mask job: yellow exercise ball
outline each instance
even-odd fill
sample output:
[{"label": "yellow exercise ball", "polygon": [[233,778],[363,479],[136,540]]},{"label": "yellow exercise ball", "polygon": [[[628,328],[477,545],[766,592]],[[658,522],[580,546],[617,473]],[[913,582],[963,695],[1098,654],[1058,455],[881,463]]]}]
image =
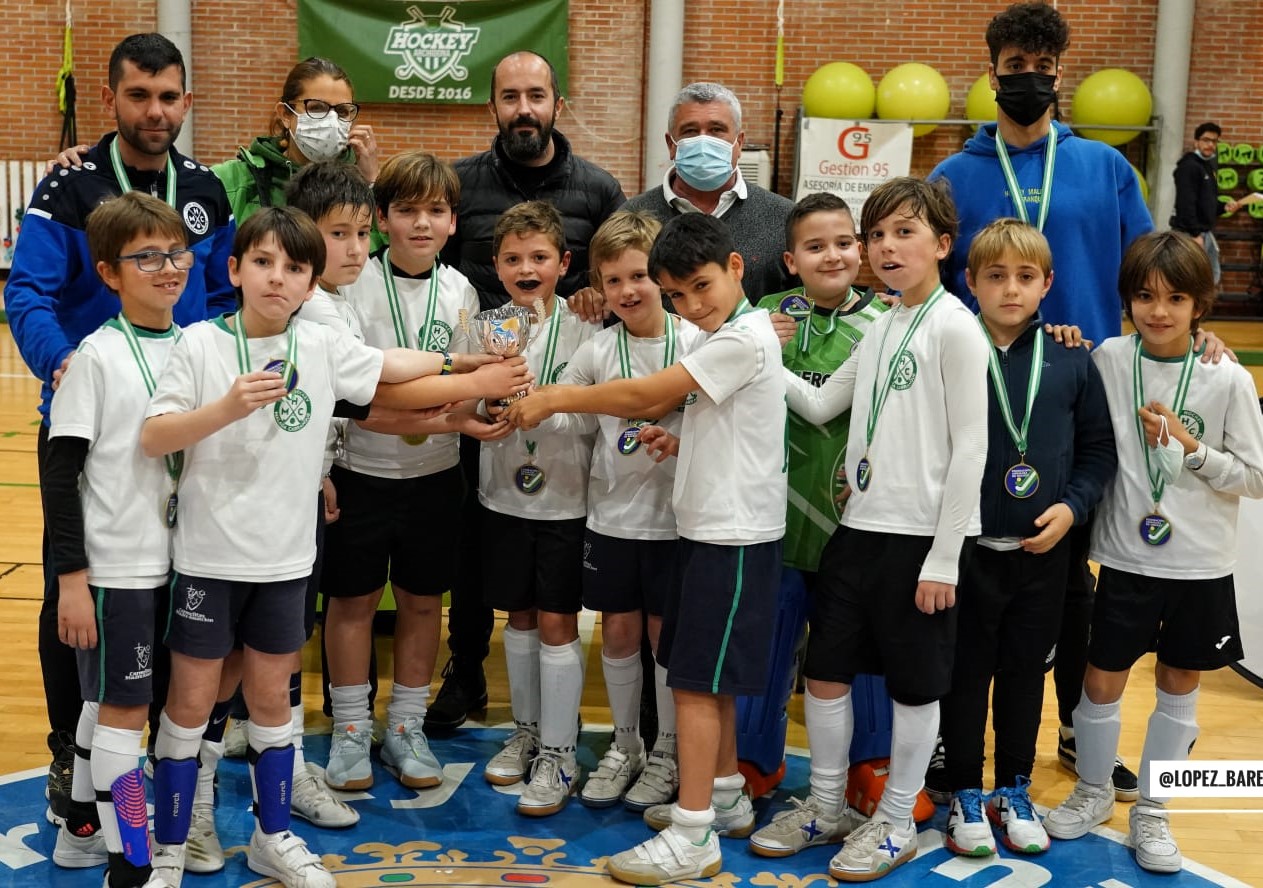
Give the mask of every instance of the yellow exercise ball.
[{"label": "yellow exercise ball", "polygon": [[848,62],[831,62],[817,68],[805,82],[802,94],[802,104],[805,115],[809,117],[840,119],[867,119],[873,117],[876,101],[876,89],[869,74],[858,66]]},{"label": "yellow exercise ball", "polygon": [[[965,109],[966,119],[975,120],[995,121],[997,117],[997,105],[995,95],[995,91],[991,88],[988,74],[983,74],[972,84],[966,96]],[[979,129],[979,125],[974,125],[975,132]]]},{"label": "yellow exercise ball", "polygon": [[[1118,126],[1143,126],[1149,123],[1152,110],[1152,95],[1144,82],[1132,72],[1121,68],[1106,68],[1093,73],[1080,84],[1073,97],[1070,109],[1074,125],[1099,124]],[[1133,140],[1140,133],[1132,131],[1079,129],[1079,135],[1117,146]]]},{"label": "yellow exercise ball", "polygon": [[[936,69],[921,63],[905,63],[894,68],[881,79],[876,91],[876,112],[878,117],[884,119],[941,119],[946,117],[950,108],[950,92],[946,81]],[[917,124],[913,129],[914,136],[926,135],[937,127],[933,124]]]},{"label": "yellow exercise ball", "polygon": [[1135,174],[1139,184],[1142,194],[1142,199],[1147,203],[1149,199],[1149,187],[1146,179],[1139,169],[1133,164],[1128,163]]}]

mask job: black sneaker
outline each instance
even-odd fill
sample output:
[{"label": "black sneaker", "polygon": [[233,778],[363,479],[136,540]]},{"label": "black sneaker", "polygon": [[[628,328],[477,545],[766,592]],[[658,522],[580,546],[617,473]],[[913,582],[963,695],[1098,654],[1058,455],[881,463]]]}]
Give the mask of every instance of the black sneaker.
[{"label": "black sneaker", "polygon": [[444,680],[439,692],[428,708],[424,723],[424,731],[451,731],[461,726],[470,714],[485,708],[488,700],[485,675],[480,664],[471,669],[459,668],[455,657],[449,659],[441,674]]},{"label": "black sneaker", "polygon": [[[1116,757],[1112,776],[1116,801],[1131,802],[1139,798],[1138,778],[1125,764],[1122,759]],[[1073,728],[1063,726],[1059,728],[1058,757],[1061,766],[1077,777],[1077,754]]]},{"label": "black sneaker", "polygon": [[936,745],[928,766],[924,784],[925,791],[931,800],[936,804],[950,804],[953,792],[949,784],[945,763],[945,748],[940,735],[936,740]]},{"label": "black sneaker", "polygon": [[69,735],[59,734],[55,739],[56,748],[48,771],[45,795],[49,802],[46,818],[51,824],[60,826],[69,816],[75,754],[73,738]]}]

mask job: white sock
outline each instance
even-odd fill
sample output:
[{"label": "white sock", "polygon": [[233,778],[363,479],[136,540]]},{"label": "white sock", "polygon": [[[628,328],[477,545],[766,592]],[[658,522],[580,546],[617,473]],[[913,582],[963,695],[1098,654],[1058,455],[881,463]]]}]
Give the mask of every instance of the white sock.
[{"label": "white sock", "polygon": [[643,745],[638,734],[641,696],[643,681],[639,652],[621,659],[612,659],[602,652],[602,666],[614,728],[614,742],[619,748],[635,753],[642,751]]},{"label": "white sock", "polygon": [[76,728],[75,743],[76,747],[72,780],[71,799],[75,802],[91,805],[96,799],[92,776],[90,759],[81,756],[79,750],[91,751],[99,712],[99,704],[95,702],[84,702]]},{"label": "white sock", "polygon": [[909,706],[894,702],[892,748],[888,779],[878,807],[897,828],[905,830],[913,827],[913,811],[917,796],[924,783],[924,777],[936,744],[939,725],[939,703],[934,702],[917,706]]},{"label": "white sock", "polygon": [[826,812],[837,815],[845,806],[845,792],[847,787],[849,763],[849,752],[854,730],[853,708],[850,693],[835,699],[817,698],[807,689],[804,698],[804,714],[810,752],[810,780],[811,794]]},{"label": "white sock", "polygon": [[1199,732],[1196,716],[1196,706],[1199,690],[1195,689],[1187,694],[1181,695],[1168,694],[1160,689],[1155,689],[1157,701],[1155,710],[1149,718],[1139,771],[1140,802],[1160,805],[1165,804],[1169,797],[1150,795],[1150,763],[1155,760],[1183,761],[1187,759],[1189,751]]},{"label": "white sock", "polygon": [[715,818],[715,810],[710,807],[702,811],[690,811],[682,808],[676,803],[671,805],[671,811],[672,829],[691,843],[700,844],[705,840]]},{"label": "white sock", "polygon": [[540,735],[541,747],[573,757],[577,749],[578,715],[584,681],[581,642],[577,639],[562,645],[540,645]]},{"label": "white sock", "polygon": [[1121,701],[1103,704],[1096,704],[1090,701],[1085,691],[1073,713],[1077,759],[1076,768],[1079,779],[1086,783],[1102,787],[1111,781],[1121,730]]},{"label": "white sock", "polygon": [[[677,731],[676,714],[672,690],[667,686],[667,668],[655,663],[655,692],[659,731],[659,739],[666,737],[674,740]],[[659,748],[655,742],[655,749]]]},{"label": "white sock", "polygon": [[410,718],[423,720],[427,711],[430,688],[429,684],[419,687],[407,687],[395,682],[393,687],[392,694],[387,710],[387,718],[388,724],[392,729]]},{"label": "white sock", "polygon": [[711,799],[712,809],[730,809],[739,801],[745,784],[745,777],[739,772],[733,774],[714,778]]},{"label": "white sock", "polygon": [[330,686],[330,694],[332,714],[335,730],[345,730],[351,723],[371,720],[372,716],[369,706],[370,685],[366,683],[360,685],[342,686]]},{"label": "white sock", "polygon": [[511,709],[516,724],[538,730],[540,720],[540,644],[538,630],[517,630],[506,626],[503,635],[503,643],[505,651],[509,685]]},{"label": "white sock", "polygon": [[158,759],[193,759],[198,756],[203,734],[209,723],[204,722],[197,726],[187,728],[176,724],[164,710],[161,714],[158,735],[155,741],[155,754]]},{"label": "white sock", "polygon": [[293,773],[296,778],[306,775],[305,762],[303,750],[303,740],[305,732],[305,710],[302,704],[291,706],[291,720],[292,742],[294,749],[294,757]]},{"label": "white sock", "polygon": [[195,806],[214,807],[214,784],[217,767],[225,752],[225,745],[223,741],[214,742],[203,740],[200,745],[199,760],[198,781],[194,801]]},{"label": "white sock", "polygon": [[98,795],[96,805],[107,850],[114,853],[123,853],[123,848],[113,801],[101,801],[109,796],[114,783],[120,776],[136,769],[143,731],[108,727],[97,724],[93,735],[90,776],[94,790]]}]

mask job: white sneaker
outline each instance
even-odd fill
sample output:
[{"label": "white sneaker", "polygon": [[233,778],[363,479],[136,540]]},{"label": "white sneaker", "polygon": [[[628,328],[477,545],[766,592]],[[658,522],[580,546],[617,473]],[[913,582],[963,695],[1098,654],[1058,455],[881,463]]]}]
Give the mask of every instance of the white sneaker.
[{"label": "white sneaker", "polygon": [[[165,875],[155,870],[150,875],[141,888],[180,888],[180,882],[169,882]],[[103,888],[110,888],[109,883],[109,876],[107,871]]]},{"label": "white sneaker", "polygon": [[277,879],[288,888],[336,888],[336,880],[323,864],[318,856],[310,851],[302,839],[289,831],[273,834],[265,834],[256,829],[253,833],[247,853],[247,866],[254,872]]},{"label": "white sneaker", "polygon": [[[725,808],[713,805],[716,814],[711,828],[718,836],[731,838],[747,838],[754,830],[754,813],[750,798],[743,792],[732,806]],[[672,824],[672,804],[650,806],[643,814],[643,821],[654,830],[663,830]]]},{"label": "white sneaker", "polygon": [[325,782],[329,788],[341,791],[364,790],[374,785],[370,758],[372,734],[372,723],[369,719],[350,723],[343,729],[335,728],[332,734],[329,757],[325,772]]},{"label": "white sneaker", "polygon": [[81,836],[73,834],[64,823],[58,830],[53,856],[53,861],[57,866],[65,868],[90,868],[108,863],[108,855],[103,830],[98,828],[89,835]]},{"label": "white sneaker", "polygon": [[304,770],[294,776],[291,793],[291,814],[321,828],[346,828],[354,825],[360,821],[360,814],[341,800],[334,797],[327,786],[324,779],[310,763],[305,763]]},{"label": "white sneaker", "polygon": [[236,759],[246,758],[248,749],[248,721],[231,718],[223,736],[224,750],[224,757]]},{"label": "white sneaker", "polygon": [[642,770],[643,762],[641,753],[627,750],[611,745],[599,763],[597,769],[590,774],[580,793],[580,800],[585,806],[599,808],[607,807],[617,804],[632,782]]},{"label": "white sneaker", "polygon": [[1178,872],[1182,866],[1182,855],[1170,831],[1167,813],[1162,808],[1138,804],[1131,809],[1129,816],[1129,839],[1139,866],[1147,871],[1165,873]]},{"label": "white sneaker", "polygon": [[973,857],[984,857],[996,854],[996,846],[990,823],[986,815],[984,798],[980,788],[955,791],[951,800],[946,827],[945,846],[955,854]]},{"label": "white sneaker", "polygon": [[671,803],[677,796],[679,784],[679,774],[678,763],[674,750],[668,751],[653,750],[648,756],[641,774],[634,784],[623,796],[624,806],[633,811],[643,811],[655,805]]},{"label": "white sneaker", "polygon": [[839,881],[850,882],[870,881],[882,877],[915,857],[917,850],[917,838],[915,828],[908,832],[900,830],[887,820],[874,817],[862,825],[844,840],[843,848],[830,860],[828,872],[830,876]]},{"label": "white sneaker", "polygon": [[537,735],[528,728],[518,726],[506,741],[502,749],[490,759],[484,770],[484,778],[489,784],[505,786],[511,785],[522,780],[538,751],[539,743]]},{"label": "white sneaker", "polygon": [[530,779],[516,803],[518,813],[530,816],[547,816],[558,812],[563,808],[578,785],[579,769],[573,758],[568,758],[550,751],[545,751],[536,756],[531,767]]},{"label": "white sneaker", "polygon": [[144,888],[180,888],[185,865],[185,853],[186,849],[184,844],[162,844],[151,840],[151,858],[152,874]]},{"label": "white sneaker", "polygon": [[709,878],[719,873],[722,867],[722,859],[718,839],[714,831],[708,831],[706,838],[701,844],[695,844],[682,837],[673,829],[666,829],[644,842],[627,851],[621,852],[608,858],[606,866],[610,876],[620,881],[634,885],[658,885],[686,880]]},{"label": "white sneaker", "polygon": [[442,783],[442,767],[430,748],[422,727],[422,718],[408,718],[403,722],[392,727],[386,734],[381,752],[381,759],[384,766],[396,776],[405,787],[412,789],[432,788]]},{"label": "white sneaker", "polygon": [[189,831],[182,858],[184,870],[192,873],[203,874],[219,872],[225,867],[225,855],[216,830],[213,805],[195,803],[192,811]]},{"label": "white sneaker", "polygon": [[987,812],[989,819],[1002,830],[1004,846],[1016,852],[1027,854],[1040,853],[1047,850],[1050,844],[1049,837],[1032,805],[1028,792],[1029,779],[1019,776],[1015,787],[1002,787],[995,790],[988,799]]},{"label": "white sneaker", "polygon": [[847,805],[837,815],[826,812],[820,801],[812,795],[805,799],[791,798],[792,807],[775,815],[770,823],[754,833],[749,840],[750,850],[757,855],[768,857],[787,857],[809,847],[839,842],[862,824],[865,818]]},{"label": "white sneaker", "polygon": [[1044,820],[1044,827],[1050,836],[1064,840],[1077,839],[1088,833],[1092,828],[1109,820],[1112,816],[1115,799],[1113,784],[1108,782],[1103,787],[1091,785],[1079,780],[1068,798],[1057,807],[1049,811]]}]

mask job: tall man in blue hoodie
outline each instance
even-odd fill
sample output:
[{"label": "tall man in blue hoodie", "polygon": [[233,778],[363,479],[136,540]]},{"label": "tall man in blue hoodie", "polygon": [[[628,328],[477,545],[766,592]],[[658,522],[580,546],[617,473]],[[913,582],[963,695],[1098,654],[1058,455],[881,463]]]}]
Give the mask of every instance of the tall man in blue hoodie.
[{"label": "tall man in blue hoodie", "polygon": [[[1153,228],[1151,216],[1143,200],[1138,179],[1123,155],[1107,144],[1073,136],[1069,128],[1053,119],[1062,73],[1060,57],[1069,45],[1069,26],[1054,7],[1039,1],[1014,3],[991,20],[986,33],[991,61],[987,71],[997,99],[997,124],[983,126],[961,152],[941,162],[929,176],[949,180],[959,215],[959,235],[945,265],[944,283],[952,293],[968,294],[965,275],[969,250],[976,232],[998,217],[1016,216],[1040,228],[1050,243],[1056,272],[1052,287],[1041,307],[1043,319],[1053,324],[1078,324],[1085,338],[1098,342],[1121,333],[1121,309],[1116,280],[1123,253],[1133,240]],[[1061,728],[1058,751],[1061,761],[1073,771],[1075,759],[1072,714],[1082,689],[1093,584],[1086,565],[1088,526],[1085,521],[1071,531],[1072,554],[1062,633],[1057,645],[1056,680]],[[1119,762],[1113,780],[1119,799],[1132,801],[1138,795],[1136,777]],[[969,296],[960,297],[977,310]]]}]

